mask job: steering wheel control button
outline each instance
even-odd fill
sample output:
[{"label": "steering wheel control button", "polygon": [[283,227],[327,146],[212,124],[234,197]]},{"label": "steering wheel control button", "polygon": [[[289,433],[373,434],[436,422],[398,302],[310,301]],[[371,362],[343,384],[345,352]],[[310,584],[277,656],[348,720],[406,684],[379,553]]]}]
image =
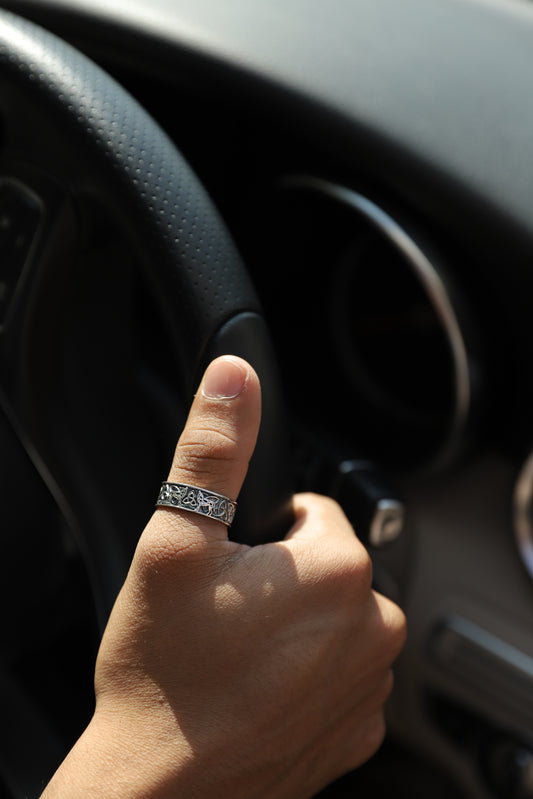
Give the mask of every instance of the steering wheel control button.
[{"label": "steering wheel control button", "polygon": [[0,180],[0,328],[4,324],[21,275],[29,256],[38,231],[42,215],[42,208],[39,199],[19,181],[7,178]]}]

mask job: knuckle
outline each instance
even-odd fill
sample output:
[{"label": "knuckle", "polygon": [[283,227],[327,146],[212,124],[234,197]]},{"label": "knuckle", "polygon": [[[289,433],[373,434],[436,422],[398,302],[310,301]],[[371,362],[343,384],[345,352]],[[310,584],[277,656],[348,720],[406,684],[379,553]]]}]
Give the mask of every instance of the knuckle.
[{"label": "knuckle", "polygon": [[337,564],[337,571],[340,584],[350,605],[362,603],[370,595],[372,586],[373,574],[373,567],[371,559],[367,551],[354,539],[356,545],[345,546],[342,551],[338,553]]},{"label": "knuckle", "polygon": [[387,671],[380,687],[379,700],[382,707],[390,697],[393,691],[394,687],[394,674],[390,667]]},{"label": "knuckle", "polygon": [[405,645],[407,637],[407,621],[405,615],[398,606],[393,605],[391,616],[388,626],[389,635],[391,640],[391,645],[395,654],[394,657],[398,655]]},{"label": "knuckle", "polygon": [[228,434],[221,430],[205,427],[194,430],[183,436],[178,443],[176,454],[178,459],[185,459],[185,461],[209,459],[218,460],[233,460],[237,447],[237,441]]},{"label": "knuckle", "polygon": [[371,558],[367,550],[360,544],[358,550],[358,555],[356,563],[356,568],[358,579],[363,588],[366,589],[366,593],[370,593],[373,579],[373,566]]},{"label": "knuckle", "polygon": [[182,480],[196,483],[203,478],[209,483],[211,479],[227,475],[239,461],[239,449],[238,442],[223,431],[204,428],[199,430],[195,430],[182,437],[178,443],[171,471],[172,476],[179,473]]},{"label": "knuckle", "polygon": [[350,745],[346,748],[346,753],[342,768],[343,773],[359,767],[373,756],[377,752],[384,742],[386,735],[386,724],[383,711],[379,710],[364,721],[357,719],[357,725],[352,728],[351,734],[346,742]]},{"label": "knuckle", "polygon": [[386,724],[383,711],[380,711],[368,722],[365,734],[364,746],[366,759],[372,756],[382,745],[386,736]]},{"label": "knuckle", "polygon": [[318,523],[327,528],[333,525],[345,525],[351,529],[351,526],[341,507],[338,502],[331,497],[310,492],[297,494],[294,499],[296,507],[304,509],[311,512]]},{"label": "knuckle", "polygon": [[357,616],[356,609],[363,606],[371,596],[373,575],[372,562],[366,551],[354,539],[355,545],[348,541],[331,548],[305,552],[304,557],[308,564],[312,582],[322,592],[329,606],[334,606],[340,623],[347,619],[351,625]]},{"label": "knuckle", "polygon": [[218,481],[218,478],[224,477],[232,471],[232,467],[237,463],[237,459],[229,456],[223,458],[214,456],[208,457],[196,454],[190,456],[182,462],[177,462],[176,465],[184,482],[189,482],[203,487],[212,489],[214,481]]},{"label": "knuckle", "polygon": [[391,664],[396,659],[402,650],[405,644],[407,636],[407,624],[405,615],[402,611],[396,604],[382,596],[376,594],[378,604],[379,620],[382,656],[382,662]]},{"label": "knuckle", "polygon": [[333,514],[342,515],[344,518],[344,513],[338,502],[331,497],[322,495],[313,494],[312,496],[313,500],[324,514],[329,517]]},{"label": "knuckle", "polygon": [[301,504],[307,508],[312,508],[318,512],[323,510],[327,513],[328,509],[335,510],[339,507],[337,502],[330,497],[312,492],[303,492],[295,495],[295,501],[300,504]]}]

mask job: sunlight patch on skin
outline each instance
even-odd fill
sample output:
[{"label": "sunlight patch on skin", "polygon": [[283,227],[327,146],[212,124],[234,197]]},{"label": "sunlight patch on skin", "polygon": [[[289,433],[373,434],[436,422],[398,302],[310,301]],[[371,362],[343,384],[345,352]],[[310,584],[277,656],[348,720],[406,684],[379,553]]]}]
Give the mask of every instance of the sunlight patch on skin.
[{"label": "sunlight patch on skin", "polygon": [[272,597],[275,591],[275,586],[273,581],[269,579],[262,584],[261,590],[261,594],[264,599],[268,599]]},{"label": "sunlight patch on skin", "polygon": [[226,613],[238,612],[246,605],[246,597],[229,581],[217,585],[214,592],[214,604],[217,611],[222,611]]},{"label": "sunlight patch on skin", "polygon": [[[215,589],[214,594],[214,604],[216,609],[222,610],[226,613],[239,611],[245,606],[248,600],[246,596],[230,581],[226,581],[218,584]],[[257,592],[264,600],[273,597],[276,589],[273,581],[269,579],[263,582],[261,586],[257,588]]]}]

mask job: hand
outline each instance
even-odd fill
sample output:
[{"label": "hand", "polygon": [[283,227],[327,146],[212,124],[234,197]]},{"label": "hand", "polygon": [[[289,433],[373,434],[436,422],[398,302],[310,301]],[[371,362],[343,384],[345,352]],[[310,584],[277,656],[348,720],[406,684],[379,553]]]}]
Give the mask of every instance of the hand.
[{"label": "hand", "polygon": [[[158,508],[140,539],[128,577],[116,603],[103,638],[96,667],[96,710],[90,725],[42,796],[75,799],[188,799],[213,797],[287,799],[310,797],[335,778],[361,764],[377,750],[384,736],[383,706],[392,688],[391,665],[405,641],[405,619],[396,605],[371,590],[371,560],[338,506],[330,499],[301,494],[294,499],[296,522],[284,541],[252,548],[230,542],[223,523],[185,511]],[[206,372],[175,453],[169,480],[191,484],[237,498],[255,445],[260,416],[260,384],[254,371],[244,361],[230,356],[215,360]]]}]

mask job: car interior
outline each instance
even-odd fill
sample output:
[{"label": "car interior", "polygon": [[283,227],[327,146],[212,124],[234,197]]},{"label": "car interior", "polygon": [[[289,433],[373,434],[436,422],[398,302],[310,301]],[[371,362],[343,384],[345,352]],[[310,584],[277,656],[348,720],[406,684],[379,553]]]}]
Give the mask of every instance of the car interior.
[{"label": "car interior", "polygon": [[142,529],[149,517],[201,372],[213,355],[231,352],[249,358],[261,375],[266,402],[262,430],[232,536],[252,545],[281,538],[290,523],[286,503],[293,491],[314,491],[336,497],[372,555],[375,587],[403,607],[408,623],[408,642],[395,667],[395,688],[387,706],[387,739],[375,758],[322,791],[323,797],[522,799],[533,797],[533,305],[533,6],[525,0],[177,0],[3,0],[0,10],[0,498],[3,536],[3,641],[0,654],[0,799],[36,798],[90,718],[93,710],[93,671],[98,641]]}]

